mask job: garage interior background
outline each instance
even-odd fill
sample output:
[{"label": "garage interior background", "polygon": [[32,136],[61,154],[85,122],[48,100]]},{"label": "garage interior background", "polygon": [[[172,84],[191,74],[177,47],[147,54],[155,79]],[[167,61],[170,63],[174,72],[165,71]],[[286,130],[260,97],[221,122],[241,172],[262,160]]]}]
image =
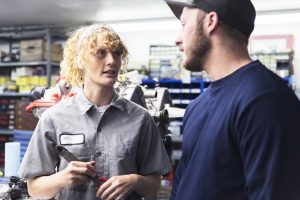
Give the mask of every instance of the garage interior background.
[{"label": "garage interior background", "polygon": [[[161,0],[129,0],[125,1],[109,0],[90,0],[86,1],[82,0],[62,0],[58,1],[38,0],[14,0],[6,1],[2,0],[0,10],[0,27],[7,27],[33,25],[41,26],[52,25],[57,25],[61,27],[79,26],[83,24],[100,23],[110,24],[120,35],[129,47],[130,59],[129,67],[148,66],[149,58],[149,45],[156,44],[166,44],[173,45],[174,41],[181,29],[180,23],[175,18],[165,3]],[[293,60],[294,66],[294,75],[293,80],[300,90],[300,73],[299,62],[300,53],[296,50],[300,42],[299,38],[300,32],[300,2],[296,0],[288,0],[284,1],[276,0],[252,0],[257,10],[257,15],[256,26],[253,35],[281,35],[285,34],[292,35],[294,56]]]},{"label": "garage interior background", "polygon": [[[125,1],[109,0],[90,0],[86,1],[82,0],[62,0],[56,1],[42,0],[14,0],[6,1],[2,0],[0,10],[0,27],[9,26],[40,25],[59,25],[62,27],[91,23],[106,23],[111,25],[120,35],[125,41],[128,46],[131,55],[129,67],[138,67],[142,65],[148,66],[149,56],[149,45],[154,44],[169,44],[173,45],[174,41],[181,29],[180,23],[175,18],[165,3],[161,0],[129,0]],[[300,42],[299,38],[300,32],[300,2],[296,0],[288,0],[284,1],[276,0],[252,0],[257,10],[257,15],[256,26],[253,35],[276,35],[289,34],[293,36],[294,64],[294,76],[293,80],[300,90],[300,73],[299,62],[300,53],[296,50]]]},{"label": "garage interior background", "polygon": [[[174,16],[163,0],[128,0],[124,1],[114,0],[58,0],[54,1],[48,0],[0,0],[0,33],[9,31],[10,29],[19,30],[23,27],[47,28],[48,27],[60,27],[67,30],[78,27],[85,24],[102,23],[111,25],[119,34],[129,48],[130,57],[129,68],[140,69],[143,67],[149,68],[151,57],[151,50],[150,45],[174,45],[174,41],[181,30],[181,24]],[[268,53],[279,51],[287,52],[292,51],[293,55],[291,61],[293,65],[293,73],[288,81],[296,89],[296,93],[300,95],[300,51],[297,50],[300,45],[300,0],[252,0],[257,10],[257,16],[255,28],[249,47],[253,54],[258,51]],[[3,126],[0,129],[1,142],[0,149],[0,166],[4,159],[4,142],[13,140],[21,133],[14,127],[11,128]],[[1,113],[6,112],[5,104],[2,100],[7,99],[19,102],[22,96],[9,97],[0,93]],[[7,45],[4,40],[0,40],[0,49],[7,52]],[[15,104],[14,111],[18,109],[23,109],[26,103],[20,102]],[[6,64],[0,67],[0,78],[2,75],[2,69],[7,68]],[[14,122],[18,116],[14,114]],[[19,113],[24,119],[25,114]],[[288,74],[283,74],[283,79],[284,77]],[[33,131],[28,128],[30,133]]]}]

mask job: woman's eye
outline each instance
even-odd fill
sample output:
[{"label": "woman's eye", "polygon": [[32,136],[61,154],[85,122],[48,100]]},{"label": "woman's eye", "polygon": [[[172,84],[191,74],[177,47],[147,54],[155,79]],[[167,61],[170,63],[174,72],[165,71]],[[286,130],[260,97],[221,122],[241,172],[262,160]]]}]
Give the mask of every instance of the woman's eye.
[{"label": "woman's eye", "polygon": [[102,49],[98,50],[96,54],[98,54],[96,55],[102,57],[106,55],[106,50]]},{"label": "woman's eye", "polygon": [[114,51],[114,55],[118,57],[121,57],[122,53],[121,51]]}]

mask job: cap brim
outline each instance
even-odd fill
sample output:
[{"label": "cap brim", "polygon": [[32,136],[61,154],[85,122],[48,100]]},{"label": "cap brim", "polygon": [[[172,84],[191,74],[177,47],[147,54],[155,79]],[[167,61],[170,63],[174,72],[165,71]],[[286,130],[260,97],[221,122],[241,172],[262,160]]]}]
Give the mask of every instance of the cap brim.
[{"label": "cap brim", "polygon": [[182,13],[184,7],[188,7],[192,6],[191,4],[186,2],[169,0],[165,0],[165,1],[168,5],[174,14],[179,20]]}]

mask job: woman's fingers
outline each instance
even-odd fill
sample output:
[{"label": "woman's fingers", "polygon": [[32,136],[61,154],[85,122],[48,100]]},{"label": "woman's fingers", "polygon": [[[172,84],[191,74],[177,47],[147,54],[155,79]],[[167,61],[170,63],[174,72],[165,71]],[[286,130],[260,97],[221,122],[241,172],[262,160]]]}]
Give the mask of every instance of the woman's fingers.
[{"label": "woman's fingers", "polygon": [[95,161],[86,162],[74,161],[73,161],[68,164],[68,165],[64,170],[66,179],[68,183],[68,185],[74,185],[84,183],[86,183],[90,181],[90,178],[88,177],[94,177],[95,175]]}]

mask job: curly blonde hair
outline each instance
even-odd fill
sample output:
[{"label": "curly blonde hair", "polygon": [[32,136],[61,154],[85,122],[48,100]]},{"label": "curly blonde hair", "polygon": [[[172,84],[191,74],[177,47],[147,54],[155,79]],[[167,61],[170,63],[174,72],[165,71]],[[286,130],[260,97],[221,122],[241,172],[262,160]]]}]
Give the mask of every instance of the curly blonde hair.
[{"label": "curly blonde hair", "polygon": [[70,36],[65,45],[63,55],[63,59],[60,65],[61,69],[60,74],[65,79],[68,86],[81,86],[84,82],[85,73],[84,68],[82,65],[83,56],[89,54],[96,55],[97,51],[96,47],[97,37],[100,36],[104,46],[106,48],[110,51],[119,51],[121,54],[122,67],[121,71],[126,71],[126,67],[128,63],[128,52],[127,48],[121,39],[114,30],[110,27],[106,25],[93,25],[84,27],[77,30]]}]

